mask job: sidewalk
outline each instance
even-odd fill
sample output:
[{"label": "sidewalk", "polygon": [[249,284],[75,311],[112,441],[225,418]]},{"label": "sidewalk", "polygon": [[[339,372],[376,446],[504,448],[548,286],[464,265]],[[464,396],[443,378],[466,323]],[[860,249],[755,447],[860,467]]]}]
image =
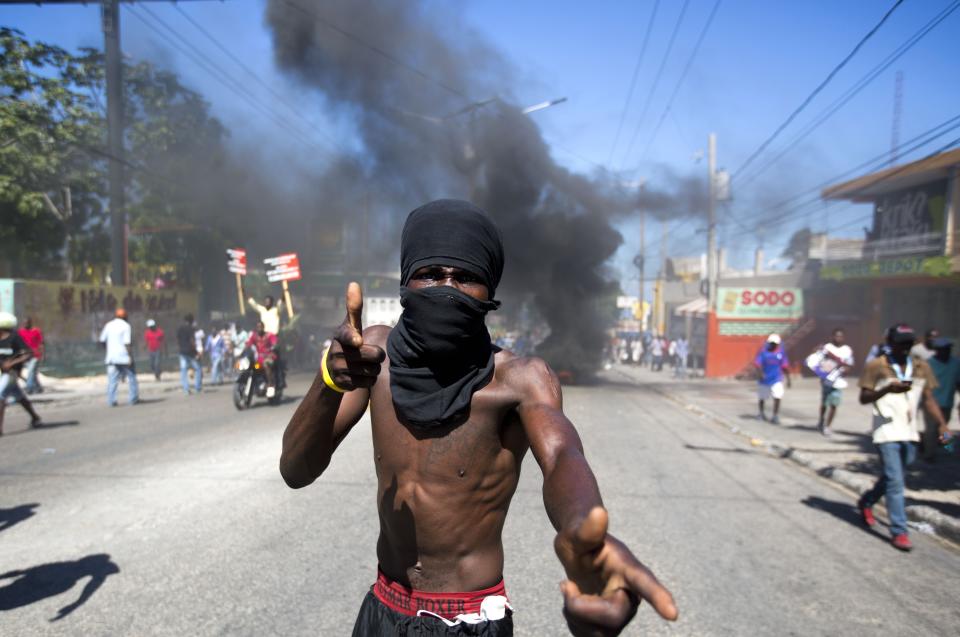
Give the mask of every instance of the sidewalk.
[{"label": "sidewalk", "polygon": [[[859,404],[855,382],[844,393],[844,399],[833,425],[834,435],[828,438],[821,435],[816,428],[819,412],[820,388],[818,380],[813,378],[795,378],[792,389],[787,390],[780,412],[781,425],[773,425],[758,418],[755,382],[696,378],[685,381],[674,379],[666,367],[659,373],[633,366],[616,365],[611,371],[651,388],[668,398],[750,440],[751,444],[776,456],[791,460],[860,494],[872,487],[880,470],[871,436],[871,408]],[[929,524],[940,535],[960,542],[960,454],[947,455],[941,449],[933,465],[918,459],[910,468],[906,479],[907,513],[912,521]]]}]

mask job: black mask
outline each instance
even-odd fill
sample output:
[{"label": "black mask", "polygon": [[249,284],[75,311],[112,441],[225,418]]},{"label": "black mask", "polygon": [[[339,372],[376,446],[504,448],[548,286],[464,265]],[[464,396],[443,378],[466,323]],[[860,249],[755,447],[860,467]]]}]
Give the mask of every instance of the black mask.
[{"label": "black mask", "polygon": [[478,300],[450,286],[438,286],[416,290],[401,287],[401,303],[404,309],[399,322],[388,337],[387,350],[390,361],[390,383],[394,406],[401,421],[412,426],[427,428],[461,423],[467,418],[473,393],[488,384],[494,372],[494,352],[485,323],[485,315],[499,306],[498,302]]}]

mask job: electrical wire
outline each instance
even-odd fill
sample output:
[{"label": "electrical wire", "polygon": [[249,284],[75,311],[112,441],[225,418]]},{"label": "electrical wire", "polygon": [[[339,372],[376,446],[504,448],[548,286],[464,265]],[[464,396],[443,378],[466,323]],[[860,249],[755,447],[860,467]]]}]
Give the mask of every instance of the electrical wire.
[{"label": "electrical wire", "polygon": [[827,76],[774,131],[733,173],[734,177],[738,175],[758,157],[779,135],[812,101],[829,83],[836,75],[858,52],[867,41],[877,32],[904,0],[896,0],[876,25],[866,33],[845,58],[831,70]]},{"label": "electrical wire", "polygon": [[[250,106],[274,122],[277,126],[293,136],[296,141],[310,149],[317,149],[316,145],[309,142],[304,132],[283,118],[268,106],[263,104],[260,100],[241,83],[215,63],[211,61],[198,49],[175,30],[146,7],[142,5],[136,8],[132,5],[128,5],[124,8],[143,23],[170,46],[191,60],[229,90]],[[137,11],[142,10],[159,24],[172,33],[189,48],[181,46]]]},{"label": "electrical wire", "polygon": [[842,95],[820,112],[772,159],[751,173],[739,183],[740,187],[748,185],[784,156],[797,148],[798,144],[815,130],[871,83],[897,60],[906,53],[931,31],[960,7],[960,0],[956,0],[928,22],[871,70]]},{"label": "electrical wire", "polygon": [[648,22],[647,27],[643,41],[633,72],[627,95],[610,152],[607,161],[608,164],[612,163],[613,157],[617,146],[636,85],[639,73],[646,50],[649,43],[650,37],[659,7],[660,0],[655,0],[651,16]]},{"label": "electrical wire", "polygon": [[341,145],[322,129],[303,116],[301,110],[273,88],[260,76],[234,54],[204,27],[194,19],[178,5],[174,3],[173,8],[178,12],[219,50],[244,71],[276,100],[287,108],[291,113],[313,131],[325,139],[332,145],[342,151],[344,150]]},{"label": "electrical wire", "polygon": [[642,159],[646,157],[671,108],[674,101],[687,75],[707,33],[721,4],[722,0],[716,0],[704,26],[699,35],[689,58],[668,100],[667,105],[663,111],[641,155]]},{"label": "electrical wire", "polygon": [[629,144],[621,162],[621,171],[634,146],[641,130],[643,121],[648,110],[661,78],[665,67],[670,58],[673,46],[689,5],[689,0],[685,0],[679,15],[670,37],[667,48],[650,89]]}]

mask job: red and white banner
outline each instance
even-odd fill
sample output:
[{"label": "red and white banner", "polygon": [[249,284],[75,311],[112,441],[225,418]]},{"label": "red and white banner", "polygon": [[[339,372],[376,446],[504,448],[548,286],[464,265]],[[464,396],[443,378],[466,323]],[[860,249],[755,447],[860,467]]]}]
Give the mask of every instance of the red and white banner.
[{"label": "red and white banner", "polygon": [[246,275],[247,273],[246,251],[243,249],[227,249],[226,251],[229,259],[228,262],[228,270],[232,273]]},{"label": "red and white banner", "polygon": [[265,259],[264,263],[268,268],[266,273],[268,281],[272,283],[287,280],[299,280],[301,277],[299,261],[296,253],[290,253],[271,258]]}]

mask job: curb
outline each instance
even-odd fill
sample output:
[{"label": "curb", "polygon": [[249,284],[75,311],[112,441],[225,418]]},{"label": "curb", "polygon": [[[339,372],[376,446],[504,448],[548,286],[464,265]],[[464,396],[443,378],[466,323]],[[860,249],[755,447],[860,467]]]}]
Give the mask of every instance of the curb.
[{"label": "curb", "polygon": [[[647,387],[685,409],[711,421],[742,437],[747,438],[752,446],[762,448],[768,454],[775,457],[788,460],[812,470],[820,476],[837,483],[861,495],[873,487],[874,479],[830,464],[816,459],[809,454],[782,443],[765,440],[729,421],[722,416],[684,400],[668,391],[649,384]],[[906,505],[906,511],[908,519],[931,527],[936,535],[960,543],[960,520],[944,514],[933,507],[922,505]]]}]

